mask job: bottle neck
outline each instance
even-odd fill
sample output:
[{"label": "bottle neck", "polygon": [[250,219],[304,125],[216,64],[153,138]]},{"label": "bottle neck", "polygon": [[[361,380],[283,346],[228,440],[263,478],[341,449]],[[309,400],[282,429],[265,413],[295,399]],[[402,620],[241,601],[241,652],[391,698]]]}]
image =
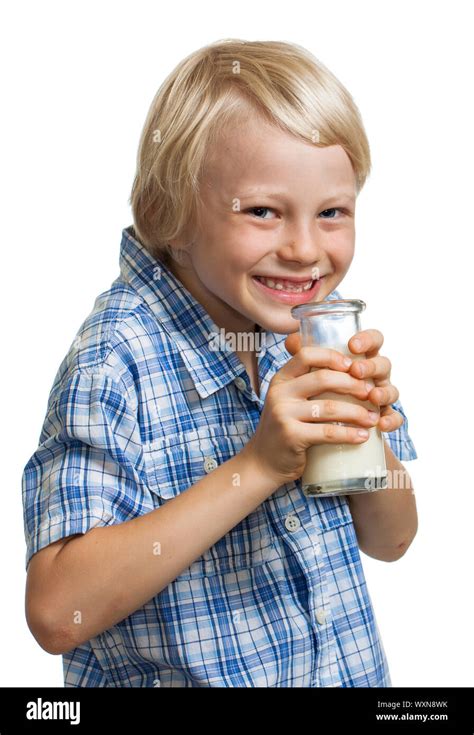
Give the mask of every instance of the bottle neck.
[{"label": "bottle neck", "polygon": [[333,314],[315,315],[302,318],[301,323],[301,327],[302,341],[303,345],[317,345],[323,347],[330,347],[346,354],[352,354],[347,346],[350,339],[355,334],[360,331],[360,316],[359,312],[351,312],[344,314],[331,313]]}]

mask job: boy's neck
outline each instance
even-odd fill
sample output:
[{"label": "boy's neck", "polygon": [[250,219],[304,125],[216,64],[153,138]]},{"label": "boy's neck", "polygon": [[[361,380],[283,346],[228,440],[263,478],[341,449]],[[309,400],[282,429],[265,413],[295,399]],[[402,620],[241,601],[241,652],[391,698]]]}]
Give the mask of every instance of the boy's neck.
[{"label": "boy's neck", "polygon": [[255,351],[251,352],[250,351],[238,352],[236,350],[236,354],[246,369],[248,375],[253,389],[257,396],[260,396],[260,388],[257,355]]}]

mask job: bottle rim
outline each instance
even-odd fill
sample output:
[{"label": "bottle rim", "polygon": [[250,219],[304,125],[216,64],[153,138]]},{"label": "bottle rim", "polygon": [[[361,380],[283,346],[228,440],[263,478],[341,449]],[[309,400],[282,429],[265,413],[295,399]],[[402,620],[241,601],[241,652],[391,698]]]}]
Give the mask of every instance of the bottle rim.
[{"label": "bottle rim", "polygon": [[299,319],[310,316],[314,316],[328,314],[342,314],[354,312],[361,313],[366,307],[366,303],[359,299],[334,299],[330,300],[317,302],[309,302],[292,307],[291,313],[294,318]]}]

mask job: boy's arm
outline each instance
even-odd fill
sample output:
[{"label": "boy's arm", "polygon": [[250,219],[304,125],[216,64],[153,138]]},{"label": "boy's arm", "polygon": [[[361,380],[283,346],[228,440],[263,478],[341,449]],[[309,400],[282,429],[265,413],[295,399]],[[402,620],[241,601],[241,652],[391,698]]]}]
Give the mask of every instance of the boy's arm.
[{"label": "boy's arm", "polygon": [[[115,525],[94,528],[85,533],[66,539],[51,554],[52,544],[33,555],[28,568],[26,595],[27,624],[39,644],[48,652],[54,654],[64,653],[108,629],[132,613],[161,591],[193,562],[264,501],[279,485],[278,480],[261,471],[252,454],[244,449],[163,506],[143,515]],[[240,486],[234,485],[235,472],[240,474]],[[160,554],[153,553],[160,542]],[[79,612],[81,621],[75,624]]]},{"label": "boy's arm", "polygon": [[410,545],[417,532],[417,512],[414,492],[409,474],[384,440],[385,455],[388,474],[388,488],[378,491],[347,495],[360,549],[369,556],[384,561],[396,561],[402,556]]}]

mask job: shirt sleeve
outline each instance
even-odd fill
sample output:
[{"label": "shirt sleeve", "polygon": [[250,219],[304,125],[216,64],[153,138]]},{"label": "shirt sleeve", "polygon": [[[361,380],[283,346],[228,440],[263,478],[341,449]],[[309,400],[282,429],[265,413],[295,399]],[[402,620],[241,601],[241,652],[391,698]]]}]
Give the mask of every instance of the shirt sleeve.
[{"label": "shirt sleeve", "polygon": [[399,460],[413,460],[419,458],[412,440],[408,432],[408,420],[401,403],[398,399],[396,402],[391,404],[392,408],[400,413],[404,417],[404,422],[397,430],[390,432],[382,432],[382,436],[387,440],[392,451]]},{"label": "shirt sleeve", "polygon": [[26,568],[34,553],[63,537],[86,532],[94,527],[119,523],[152,509],[147,485],[143,449],[134,405],[120,379],[97,370],[93,372],[78,371],[67,379],[54,400],[50,400],[38,447],[23,470],[22,491],[26,545]]}]

